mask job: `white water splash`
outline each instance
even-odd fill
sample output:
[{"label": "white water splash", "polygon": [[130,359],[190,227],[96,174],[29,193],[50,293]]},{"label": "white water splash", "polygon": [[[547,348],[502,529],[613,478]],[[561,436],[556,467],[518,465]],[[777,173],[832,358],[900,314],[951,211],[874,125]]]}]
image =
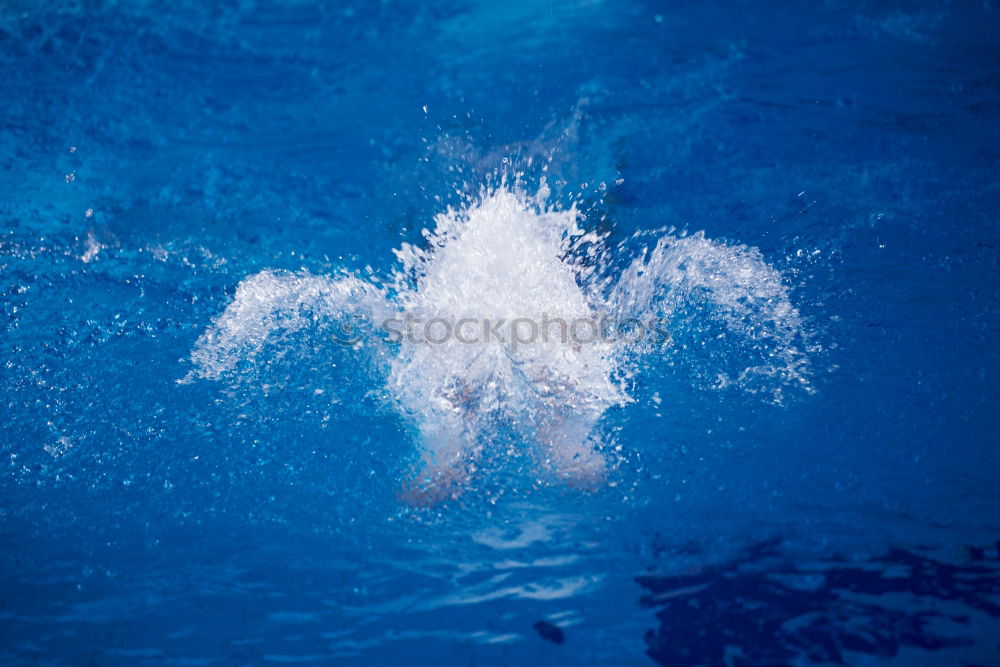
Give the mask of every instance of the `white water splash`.
[{"label": "white water splash", "polygon": [[[374,322],[403,313],[426,322],[436,317],[449,323],[548,318],[596,318],[608,313],[620,319],[658,316],[694,335],[721,326],[740,362],[751,357],[753,363],[720,376],[726,385],[771,392],[778,400],[786,385],[809,387],[802,319],[791,303],[780,273],[766,263],[757,249],[709,240],[701,233],[683,237],[663,235],[615,278],[608,270],[613,255],[602,236],[581,230],[578,209],[559,210],[548,205],[545,183],[536,196],[530,196],[520,187],[506,185],[484,190],[462,208],[440,213],[422,248],[407,244],[395,251],[400,264],[385,289],[348,274],[336,278],[266,271],[244,279],[227,309],[198,340],[191,356],[195,376],[216,379],[233,372],[239,362],[256,360],[286,333],[348,316]],[[418,426],[422,450],[421,468],[408,490],[412,501],[425,501],[459,493],[499,429],[513,430],[535,455],[539,465],[572,484],[593,488],[604,479],[606,466],[595,427],[609,407],[628,403],[627,383],[640,355],[657,352],[646,346],[600,339],[582,345],[552,335],[516,345],[508,339],[469,344],[452,335],[436,345],[404,338],[393,343],[374,341],[390,360],[387,383],[397,408]]]},{"label": "white water splash", "polygon": [[104,247],[101,243],[99,243],[93,233],[94,232],[88,232],[85,244],[85,249],[80,258],[81,261],[85,263],[89,263],[97,257],[97,256]]},{"label": "white water splash", "polygon": [[[475,460],[500,421],[513,425],[524,441],[531,443],[542,464],[551,467],[559,476],[590,486],[603,479],[605,462],[587,439],[605,409],[628,398],[614,378],[614,348],[605,340],[576,345],[554,336],[518,346],[496,342],[468,345],[453,337],[441,345],[404,344],[392,365],[389,384],[403,409],[417,421],[427,450],[425,462],[427,472],[450,483],[463,477],[463,467]],[[425,320],[439,317],[455,323],[465,317],[474,322],[526,319],[537,322],[545,316],[567,320],[597,317],[599,304],[590,301],[582,287],[581,268],[570,252],[583,236],[575,208],[560,212],[544,206],[545,191],[530,199],[521,191],[503,188],[484,192],[472,206],[439,215],[425,250],[405,244],[397,253],[403,267],[396,276],[402,309]]]},{"label": "white water splash", "polygon": [[198,339],[191,354],[195,377],[217,379],[234,370],[240,361],[253,361],[281,337],[319,323],[347,315],[370,321],[376,321],[387,316],[389,305],[380,289],[351,275],[335,277],[314,276],[305,272],[297,273],[266,270],[247,278],[240,283],[229,306]]},{"label": "white water splash", "polygon": [[[674,322],[672,330],[690,346],[704,348],[713,339],[726,339],[722,353],[707,364],[715,386],[720,388],[734,386],[755,393],[766,393],[776,402],[781,402],[788,386],[809,390],[808,338],[802,317],[792,303],[780,272],[766,263],[758,249],[742,245],[729,245],[706,238],[703,231],[689,236],[662,235],[650,251],[645,251],[624,270],[610,292],[607,307],[619,317],[661,316]],[[688,358],[689,363],[700,363],[693,351]]]}]

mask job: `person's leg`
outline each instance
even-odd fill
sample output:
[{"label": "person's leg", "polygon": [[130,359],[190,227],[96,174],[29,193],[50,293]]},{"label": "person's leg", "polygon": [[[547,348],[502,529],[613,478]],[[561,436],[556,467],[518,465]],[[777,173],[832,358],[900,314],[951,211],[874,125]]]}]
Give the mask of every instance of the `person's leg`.
[{"label": "person's leg", "polygon": [[545,462],[559,478],[571,485],[589,490],[596,490],[606,481],[607,467],[605,459],[594,447],[592,432],[602,412],[591,410],[565,413],[550,409],[538,422],[537,438],[541,447],[541,454]]},{"label": "person's leg", "polygon": [[401,495],[409,503],[415,505],[432,505],[449,497],[454,498],[463,492],[482,449],[475,434],[465,420],[453,414],[435,414],[425,418],[420,427],[420,435],[422,451],[418,470],[412,479],[405,485]]}]

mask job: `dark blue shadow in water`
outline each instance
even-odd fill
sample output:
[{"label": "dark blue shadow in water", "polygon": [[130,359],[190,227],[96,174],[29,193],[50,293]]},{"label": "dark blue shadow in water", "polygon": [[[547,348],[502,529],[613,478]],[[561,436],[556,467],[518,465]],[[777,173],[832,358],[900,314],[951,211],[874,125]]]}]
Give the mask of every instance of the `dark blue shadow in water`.
[{"label": "dark blue shadow in water", "polygon": [[975,617],[1000,618],[1000,543],[992,548],[968,548],[968,561],[957,565],[896,548],[883,557],[860,561],[836,558],[798,565],[781,556],[778,540],[758,543],[736,559],[689,574],[674,576],[640,576],[636,581],[649,592],[640,600],[643,606],[656,608],[660,626],[646,633],[647,654],[660,664],[757,665],[787,665],[815,662],[852,663],[851,653],[890,659],[906,647],[931,652],[949,648],[978,646],[977,654],[992,653],[994,661],[1000,659],[1000,644],[984,637]]}]

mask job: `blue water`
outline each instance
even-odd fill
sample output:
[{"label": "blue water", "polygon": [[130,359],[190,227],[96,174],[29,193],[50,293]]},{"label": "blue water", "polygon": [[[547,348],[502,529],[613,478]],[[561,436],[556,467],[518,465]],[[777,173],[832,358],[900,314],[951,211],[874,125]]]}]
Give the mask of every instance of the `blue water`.
[{"label": "blue water", "polygon": [[[588,0],[529,2],[31,2],[0,3],[0,662],[6,664],[552,664],[1000,664],[1000,411],[998,407],[1000,11],[988,2],[662,3]],[[628,390],[633,401],[604,412],[600,428],[617,452],[605,484],[592,493],[548,480],[521,454],[492,453],[468,490],[456,499],[414,508],[400,496],[421,449],[412,423],[397,408],[376,368],[308,326],[268,345],[220,379],[192,377],[192,351],[247,277],[264,270],[390,276],[401,242],[420,244],[435,215],[512,170],[536,185],[545,165],[553,206],[585,208],[586,224],[623,247],[608,269],[621,272],[649,234],[692,234],[755,248],[782,276],[808,342],[808,383],[793,387],[718,382],[717,370],[738,370],[747,349],[731,337],[717,338],[698,309],[675,324],[673,348],[643,358]]]}]

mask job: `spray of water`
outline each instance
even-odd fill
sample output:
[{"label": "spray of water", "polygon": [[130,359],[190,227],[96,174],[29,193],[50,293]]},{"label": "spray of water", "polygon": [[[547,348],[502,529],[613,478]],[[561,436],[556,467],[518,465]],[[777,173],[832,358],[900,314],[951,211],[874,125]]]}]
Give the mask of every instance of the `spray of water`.
[{"label": "spray of water", "polygon": [[[265,271],[249,277],[238,286],[232,302],[197,341],[191,355],[193,377],[220,379],[238,372],[241,363],[265,357],[290,332],[349,318],[371,324],[402,316],[451,327],[452,335],[438,337],[432,345],[424,339],[374,337],[365,342],[388,361],[387,384],[394,406],[416,426],[421,454],[419,468],[403,492],[410,502],[430,502],[460,493],[476,470],[483,453],[501,430],[512,432],[550,475],[583,488],[597,488],[605,478],[607,470],[599,423],[608,408],[629,403],[629,384],[642,359],[663,349],[635,339],[580,339],[553,334],[517,339],[511,323],[530,321],[545,327],[545,321],[595,321],[610,314],[616,321],[656,317],[682,333],[681,340],[712,330],[729,337],[738,369],[718,373],[722,384],[768,393],[779,400],[788,386],[808,387],[808,358],[803,349],[803,323],[778,272],[755,249],[709,240],[702,232],[687,237],[662,234],[616,275],[612,273],[626,247],[609,248],[605,237],[581,228],[581,216],[575,205],[562,210],[551,206],[545,182],[533,196],[522,185],[503,182],[438,215],[420,248],[406,243],[396,250],[397,270],[377,285],[349,273],[333,277]],[[468,325],[464,336],[452,330],[460,321]],[[491,326],[507,335],[484,336]]]}]

